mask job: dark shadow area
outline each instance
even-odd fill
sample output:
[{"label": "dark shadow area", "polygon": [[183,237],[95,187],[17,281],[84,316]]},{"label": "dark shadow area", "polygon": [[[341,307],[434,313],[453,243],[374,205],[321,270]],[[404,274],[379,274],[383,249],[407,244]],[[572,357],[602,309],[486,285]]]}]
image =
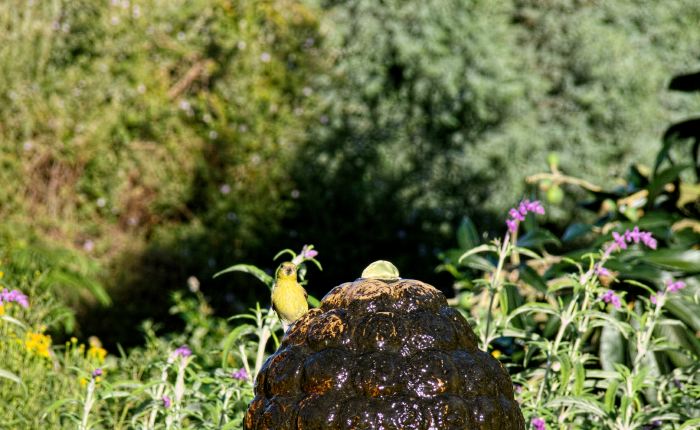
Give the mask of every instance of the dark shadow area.
[{"label": "dark shadow area", "polygon": [[[657,169],[663,158],[667,158],[674,165],[674,161],[671,157],[670,152],[671,146],[681,145],[685,142],[690,143],[691,147],[689,151],[694,165],[694,169],[696,180],[700,180],[700,117],[695,117],[684,120],[674,124],[669,127],[664,134],[663,139],[664,150],[657,162]],[[700,72],[675,76],[671,81],[669,85],[669,89],[685,92],[695,92],[700,91]],[[689,161],[682,157],[678,162],[683,163]],[[689,152],[683,151],[683,156]]]}]

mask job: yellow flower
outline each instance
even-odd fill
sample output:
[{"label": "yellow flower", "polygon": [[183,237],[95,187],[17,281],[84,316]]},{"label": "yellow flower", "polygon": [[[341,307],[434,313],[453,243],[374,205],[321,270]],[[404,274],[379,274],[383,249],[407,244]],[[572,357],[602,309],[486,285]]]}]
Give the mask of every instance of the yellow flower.
[{"label": "yellow flower", "polygon": [[50,358],[51,337],[40,333],[28,332],[26,336],[25,342],[25,346],[28,351],[35,353],[40,356],[47,358]]},{"label": "yellow flower", "polygon": [[100,363],[100,364],[104,362],[107,352],[104,348],[97,346],[90,346],[90,347],[87,352],[87,358],[90,359],[95,360]]},{"label": "yellow flower", "polygon": [[87,379],[83,377],[79,379],[79,384],[80,382],[81,387],[85,387],[86,383],[87,385]]},{"label": "yellow flower", "polygon": [[5,310],[3,305],[1,303],[0,306],[0,316],[4,315],[5,314]]},{"label": "yellow flower", "polygon": [[0,271],[0,278],[1,280],[4,276],[4,272],[2,271]]},{"label": "yellow flower", "polygon": [[497,350],[493,350],[491,353],[492,356],[497,359],[502,355],[501,351]]}]

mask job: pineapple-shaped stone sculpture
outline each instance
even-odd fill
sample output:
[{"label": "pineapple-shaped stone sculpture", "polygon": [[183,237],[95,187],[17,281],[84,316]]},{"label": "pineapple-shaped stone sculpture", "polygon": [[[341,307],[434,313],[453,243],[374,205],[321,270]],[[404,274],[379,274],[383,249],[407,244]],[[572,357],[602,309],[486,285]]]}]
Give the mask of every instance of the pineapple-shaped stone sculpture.
[{"label": "pineapple-shaped stone sculpture", "polygon": [[255,396],[245,416],[244,428],[248,430],[401,430],[406,429],[429,430],[457,429],[520,430],[525,428],[523,417],[514,398],[511,380],[499,361],[477,348],[477,339],[464,317],[456,310],[448,306],[445,296],[437,289],[419,281],[400,278],[394,266],[384,261],[371,264],[356,281],[335,287],[322,299],[320,308],[312,309],[293,324],[283,338],[280,348],[266,361],[256,380]]}]

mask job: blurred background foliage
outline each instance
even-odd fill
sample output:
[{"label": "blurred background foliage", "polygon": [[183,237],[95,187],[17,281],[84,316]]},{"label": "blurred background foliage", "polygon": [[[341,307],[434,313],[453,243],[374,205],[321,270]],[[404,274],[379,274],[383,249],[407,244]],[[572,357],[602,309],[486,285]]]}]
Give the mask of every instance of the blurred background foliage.
[{"label": "blurred background foliage", "polygon": [[[522,177],[546,169],[545,157],[551,152],[559,153],[558,166],[568,174],[611,187],[635,162],[653,167],[667,125],[700,110],[700,98],[696,93],[676,94],[666,91],[672,76],[698,70],[700,55],[700,4],[693,0],[604,2],[589,0],[430,1],[212,0],[54,0],[29,2],[12,0],[0,3],[0,209],[3,256],[21,254],[43,259],[56,275],[46,284],[79,312],[79,325],[109,342],[135,343],[141,339],[133,334],[141,319],[168,320],[168,291],[185,288],[187,277],[196,275],[219,311],[242,312],[258,292],[245,277],[211,280],[211,274],[238,261],[272,268],[272,251],[315,243],[328,270],[316,275],[310,292],[320,296],[337,283],[357,277],[367,262],[380,258],[393,260],[404,275],[440,284],[452,280],[434,272],[439,251],[454,246],[455,231],[465,214],[483,231],[501,231],[505,210],[530,190]],[[581,217],[593,223],[593,214],[575,210],[575,199],[566,199],[547,212],[553,231]],[[564,187],[565,192],[583,196],[577,187]]]}]

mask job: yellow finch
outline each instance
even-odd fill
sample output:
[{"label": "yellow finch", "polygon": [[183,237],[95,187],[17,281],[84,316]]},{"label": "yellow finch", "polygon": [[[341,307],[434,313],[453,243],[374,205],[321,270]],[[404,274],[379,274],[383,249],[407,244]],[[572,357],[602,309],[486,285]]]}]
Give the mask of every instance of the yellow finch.
[{"label": "yellow finch", "polygon": [[273,308],[277,313],[283,325],[285,332],[289,325],[298,319],[308,311],[307,294],[303,287],[297,281],[297,266],[291,262],[286,262],[281,265],[276,274],[275,283],[272,290],[272,302]]}]

